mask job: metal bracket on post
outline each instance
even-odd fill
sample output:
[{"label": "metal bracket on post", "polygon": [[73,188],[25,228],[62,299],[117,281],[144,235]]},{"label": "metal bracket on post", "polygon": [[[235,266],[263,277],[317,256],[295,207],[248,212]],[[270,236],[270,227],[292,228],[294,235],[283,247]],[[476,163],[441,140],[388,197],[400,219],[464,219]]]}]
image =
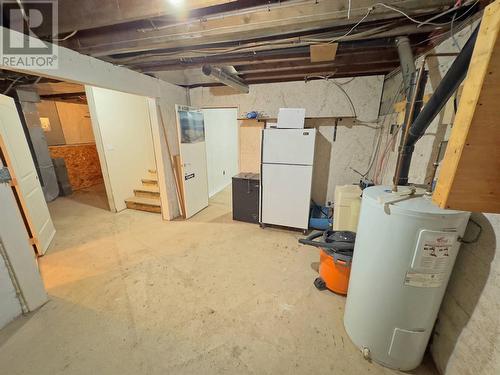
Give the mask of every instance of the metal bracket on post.
[{"label": "metal bracket on post", "polygon": [[0,183],[9,183],[13,180],[12,179],[11,175],[7,167],[0,167]]}]

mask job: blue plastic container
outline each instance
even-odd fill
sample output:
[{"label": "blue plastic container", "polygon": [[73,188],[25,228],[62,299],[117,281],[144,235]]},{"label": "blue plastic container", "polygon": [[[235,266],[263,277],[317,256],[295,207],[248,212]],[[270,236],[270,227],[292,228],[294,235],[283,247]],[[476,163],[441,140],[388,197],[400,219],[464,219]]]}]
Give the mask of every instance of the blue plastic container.
[{"label": "blue plastic container", "polygon": [[330,215],[330,208],[326,206],[320,206],[313,203],[311,206],[310,213],[309,226],[311,229],[322,230],[326,230],[331,228],[333,223],[333,219]]}]

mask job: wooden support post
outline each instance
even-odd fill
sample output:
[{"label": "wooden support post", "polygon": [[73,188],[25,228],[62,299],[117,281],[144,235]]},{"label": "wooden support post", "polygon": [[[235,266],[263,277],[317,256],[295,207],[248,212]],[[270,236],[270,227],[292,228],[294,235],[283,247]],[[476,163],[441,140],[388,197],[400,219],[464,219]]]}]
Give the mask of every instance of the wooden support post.
[{"label": "wooden support post", "polygon": [[480,28],[456,117],[433,197],[433,201],[441,207],[461,210],[481,212],[500,213],[500,126],[498,126],[498,110],[500,94],[500,41],[498,37],[500,29],[500,0],[498,0],[485,8],[483,19]]}]

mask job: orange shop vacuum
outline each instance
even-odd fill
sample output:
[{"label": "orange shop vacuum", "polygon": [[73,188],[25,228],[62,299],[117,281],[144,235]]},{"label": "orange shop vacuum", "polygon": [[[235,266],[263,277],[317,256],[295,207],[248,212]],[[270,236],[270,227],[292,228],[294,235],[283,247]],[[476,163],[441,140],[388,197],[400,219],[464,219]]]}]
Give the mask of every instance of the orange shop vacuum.
[{"label": "orange shop vacuum", "polygon": [[319,277],[315,279],[314,284],[318,290],[323,290],[327,289],[338,294],[346,295],[348,290],[348,286],[356,234],[349,231],[337,231],[327,230],[323,232],[314,233],[304,239],[299,240],[300,243],[321,248],[320,249]]}]

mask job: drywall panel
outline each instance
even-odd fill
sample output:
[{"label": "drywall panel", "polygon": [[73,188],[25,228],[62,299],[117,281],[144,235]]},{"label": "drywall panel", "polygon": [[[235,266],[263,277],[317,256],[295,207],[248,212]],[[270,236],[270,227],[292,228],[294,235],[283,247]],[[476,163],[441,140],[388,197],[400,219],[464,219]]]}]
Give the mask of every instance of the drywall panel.
[{"label": "drywall panel", "polygon": [[82,104],[60,102],[56,102],[56,106],[65,140],[67,144],[72,144],[91,143],[95,142],[92,127],[88,105]]},{"label": "drywall panel", "polygon": [[62,145],[66,143],[57,110],[56,103],[53,101],[47,101],[43,100],[36,104],[40,118],[40,120],[47,142],[48,146],[57,145]]},{"label": "drywall panel", "polygon": [[126,208],[125,199],[133,196],[133,189],[140,186],[141,178],[147,176],[148,169],[156,169],[153,147],[148,101],[146,97],[88,86],[86,88],[95,136],[108,197],[110,201],[110,207],[112,211],[120,211]]},{"label": "drywall panel", "polygon": [[69,182],[73,190],[77,190],[103,183],[103,178],[96,146],[93,142],[92,144],[84,144],[53,146],[49,146],[50,154],[52,158],[64,158],[66,167],[68,174]]},{"label": "drywall panel", "polygon": [[237,112],[237,108],[218,108],[216,109],[203,109],[204,122],[205,128],[205,136],[207,159],[207,167],[209,198],[222,190],[231,183],[233,175],[238,174],[239,144],[238,131]]},{"label": "drywall panel", "polygon": [[0,325],[0,329],[3,327],[22,313],[20,302],[17,298],[16,293],[4,261],[2,257],[0,257]]},{"label": "drywall panel", "polygon": [[241,172],[260,173],[261,157],[261,150],[262,130],[264,127],[264,122],[259,122],[258,120],[250,119],[239,120],[239,171]]},{"label": "drywall panel", "polygon": [[276,83],[250,85],[249,94],[229,94],[227,89],[219,87],[201,87],[190,90],[191,105],[199,107],[226,107],[233,106],[238,108],[239,116],[251,111],[258,111],[271,118],[276,118],[280,107],[305,108],[307,117],[356,117],[361,121],[377,121],[383,85],[383,76],[370,76],[364,77],[336,79],[327,81],[323,80]]}]

